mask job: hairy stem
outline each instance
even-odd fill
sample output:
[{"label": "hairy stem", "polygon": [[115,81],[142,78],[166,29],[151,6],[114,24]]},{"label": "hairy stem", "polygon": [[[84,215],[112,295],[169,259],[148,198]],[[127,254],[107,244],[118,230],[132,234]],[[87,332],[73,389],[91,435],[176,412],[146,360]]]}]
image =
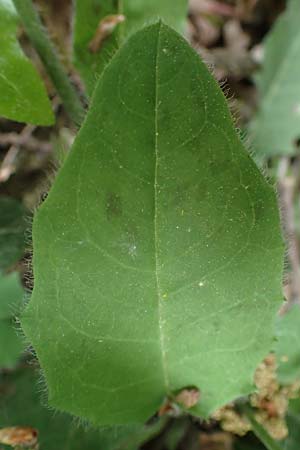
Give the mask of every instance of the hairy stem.
[{"label": "hairy stem", "polygon": [[26,32],[33,46],[37,52],[45,67],[64,105],[66,111],[72,120],[78,125],[82,122],[84,115],[84,110],[77,93],[70,81],[51,41],[31,0],[13,0],[16,9],[23,23]]}]

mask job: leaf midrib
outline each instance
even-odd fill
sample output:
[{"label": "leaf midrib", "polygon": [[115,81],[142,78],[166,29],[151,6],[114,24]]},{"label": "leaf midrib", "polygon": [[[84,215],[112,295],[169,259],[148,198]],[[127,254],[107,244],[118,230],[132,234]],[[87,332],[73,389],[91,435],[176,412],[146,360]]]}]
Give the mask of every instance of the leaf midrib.
[{"label": "leaf midrib", "polygon": [[167,393],[169,390],[169,381],[166,358],[165,339],[163,326],[162,307],[161,303],[162,295],[158,271],[159,266],[158,249],[158,232],[157,228],[158,210],[157,206],[158,202],[157,200],[158,194],[158,185],[157,181],[158,177],[158,168],[159,164],[158,143],[159,130],[158,121],[158,109],[159,105],[158,92],[158,85],[159,63],[158,65],[160,43],[161,29],[161,23],[159,21],[156,53],[155,70],[155,118],[154,116],[155,124],[155,164],[154,187],[154,233],[155,255],[155,269],[156,287],[158,303],[158,321],[160,345],[161,349],[162,368],[164,379],[164,384]]}]

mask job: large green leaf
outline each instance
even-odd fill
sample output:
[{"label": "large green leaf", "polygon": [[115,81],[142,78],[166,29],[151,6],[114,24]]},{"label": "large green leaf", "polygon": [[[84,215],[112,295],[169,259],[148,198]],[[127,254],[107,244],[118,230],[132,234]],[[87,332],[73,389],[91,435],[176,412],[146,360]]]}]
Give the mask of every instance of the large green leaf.
[{"label": "large green leaf", "polygon": [[300,30],[299,26],[300,16],[299,0],[289,0],[287,10],[278,20],[264,42],[264,60],[263,67],[257,78],[257,83],[260,95],[260,104],[259,109],[250,128],[254,149],[260,157],[284,154],[293,154],[296,150],[296,142],[300,137],[300,88],[299,84],[300,72]]},{"label": "large green leaf", "polygon": [[[76,0],[75,5],[74,32],[74,62],[85,84],[89,95],[93,92],[96,83],[103,69],[119,46],[129,34],[141,27],[148,21],[154,18],[161,17],[170,25],[179,31],[183,31],[187,13],[187,0],[105,0]],[[89,49],[89,45],[94,36],[100,21],[108,16],[117,14],[124,14],[126,19],[124,24],[118,26],[110,38],[107,38],[97,53],[92,53]]]},{"label": "large green leaf", "polygon": [[224,96],[206,67],[182,37],[165,25],[159,23],[138,32],[121,49],[104,72],[96,88],[89,114],[63,167],[47,199],[36,214],[33,225],[35,286],[31,300],[23,316],[23,327],[37,352],[48,382],[50,404],[102,424],[144,421],[158,409],[165,397],[185,387],[196,386],[201,390],[200,401],[191,412],[206,415],[233,398],[251,392],[253,370],[270,348],[273,334],[273,319],[281,298],[281,279],[283,251],[276,198],[273,189],[265,180],[243,147],[235,131]]},{"label": "large green leaf", "polygon": [[288,384],[293,383],[296,379],[300,379],[300,309],[299,305],[295,305],[284,315],[279,317],[277,321],[276,328],[277,341],[275,350],[278,362],[278,370],[277,372],[279,381],[284,384]]},{"label": "large green leaf", "polygon": [[21,49],[16,36],[19,19],[11,0],[0,0],[0,37],[1,47],[0,70],[0,115],[10,119],[22,122],[27,122],[39,125],[50,125],[54,123],[54,118],[50,103],[44,86],[36,70],[32,64],[23,53]]},{"label": "large green leaf", "polygon": [[26,213],[24,208],[21,203],[14,199],[7,197],[0,197],[0,271],[8,268],[12,265],[17,262],[19,258],[23,255],[25,247],[25,231],[27,227],[26,220]]},{"label": "large green leaf", "polygon": [[17,335],[13,321],[13,316],[20,308],[24,293],[17,272],[6,276],[0,275],[0,352],[0,368],[7,368],[14,367],[23,349],[21,338]]},{"label": "large green leaf", "polygon": [[119,427],[109,427],[98,430],[81,426],[75,424],[71,417],[64,414],[54,414],[51,410],[41,403],[40,393],[41,389],[41,382],[30,367],[8,374],[0,376],[0,427],[21,426],[30,426],[38,430],[40,448],[44,450],[110,450],[121,449],[119,450],[137,449],[140,443],[141,443],[150,436],[158,432],[162,425],[163,421],[160,421],[153,425],[149,426],[141,426],[135,425]]}]

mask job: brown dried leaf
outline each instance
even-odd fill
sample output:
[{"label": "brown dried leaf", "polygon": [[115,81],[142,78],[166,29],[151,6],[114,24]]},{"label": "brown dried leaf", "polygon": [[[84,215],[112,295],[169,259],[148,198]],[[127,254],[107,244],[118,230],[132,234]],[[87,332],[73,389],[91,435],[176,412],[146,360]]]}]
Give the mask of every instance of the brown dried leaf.
[{"label": "brown dried leaf", "polygon": [[122,23],[125,19],[124,15],[118,14],[120,15],[109,15],[102,19],[99,24],[95,34],[93,38],[89,44],[89,50],[93,53],[97,53],[100,49],[105,39],[112,34],[118,24]]},{"label": "brown dried leaf", "polygon": [[200,397],[200,393],[198,389],[194,388],[190,388],[192,389],[184,389],[176,396],[175,401],[177,403],[183,406],[184,408],[189,409],[196,405],[199,401]]},{"label": "brown dried leaf", "polygon": [[14,447],[20,446],[26,448],[33,447],[37,448],[38,438],[38,433],[36,429],[29,427],[19,427],[9,427],[0,429],[0,443]]}]

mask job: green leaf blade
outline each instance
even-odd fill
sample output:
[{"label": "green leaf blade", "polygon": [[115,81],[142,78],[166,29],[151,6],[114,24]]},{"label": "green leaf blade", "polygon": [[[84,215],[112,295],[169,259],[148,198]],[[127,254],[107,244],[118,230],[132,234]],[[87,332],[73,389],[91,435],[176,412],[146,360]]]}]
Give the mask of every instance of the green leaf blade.
[{"label": "green leaf blade", "polygon": [[13,273],[4,277],[0,272],[0,340],[1,344],[0,349],[0,368],[14,368],[23,349],[21,338],[17,334],[13,321],[13,317],[16,312],[20,310],[21,304],[23,298],[24,292],[17,273]]},{"label": "green leaf blade", "polygon": [[90,450],[118,450],[132,448],[136,449],[145,441],[160,431],[164,424],[164,420],[160,420],[151,425],[133,425],[121,427],[108,427],[97,429],[77,424],[69,415],[54,413],[45,404],[41,389],[42,384],[40,377],[31,367],[26,366],[21,369],[0,376],[0,427],[21,426],[30,426],[38,431],[38,440],[40,447],[49,450],[80,450],[84,448]]},{"label": "green leaf blade", "polygon": [[275,348],[275,352],[277,357],[278,367],[277,374],[279,382],[283,384],[291,384],[300,378],[300,310],[299,305],[295,304],[292,308],[283,315],[278,317],[276,324],[276,332],[277,340]]},{"label": "green leaf blade", "polygon": [[0,115],[12,120],[46,126],[54,124],[54,117],[49,99],[44,86],[36,70],[32,64],[23,53],[17,40],[16,36],[19,19],[11,0],[0,0],[0,36],[2,51],[0,62]]},{"label": "green leaf blade", "polygon": [[299,128],[300,122],[300,91],[299,87],[300,65],[300,40],[299,23],[300,17],[299,2],[295,0],[289,0],[286,11],[281,15],[271,31],[267,36],[264,42],[264,58],[262,70],[257,77],[257,84],[260,95],[260,103],[258,111],[250,127],[250,134],[256,154],[262,158],[280,155],[293,155],[297,150],[297,142],[300,136]]},{"label": "green leaf blade", "polygon": [[1,298],[0,303],[0,320],[9,319],[20,307],[24,292],[20,282],[19,277],[17,273],[13,273],[6,276],[0,274],[0,294]]},{"label": "green leaf blade", "polygon": [[[50,404],[103,424],[141,422],[150,417],[161,405],[165,396],[188,386],[196,386],[201,392],[200,402],[193,410],[194,414],[207,415],[220,405],[250,391],[254,369],[271,347],[273,317],[279,305],[283,250],[275,194],[260,173],[238,139],[223,95],[207,69],[183,38],[163,24],[156,24],[134,35],[113,59],[97,85],[90,111],[71,152],[46,201],[36,214],[33,228],[35,285],[31,301],[22,318],[23,328],[35,347],[48,381]],[[266,271],[266,259],[271,262]]]},{"label": "green leaf blade", "polygon": [[289,433],[283,444],[283,450],[297,450],[299,446],[300,438],[300,403],[299,398],[290,400],[289,405],[289,409],[286,417]]},{"label": "green leaf blade", "polygon": [[17,200],[7,197],[0,197],[0,209],[1,213],[0,220],[0,271],[7,270],[23,256],[25,249],[25,235],[27,227],[26,218],[26,211],[22,204]]}]

